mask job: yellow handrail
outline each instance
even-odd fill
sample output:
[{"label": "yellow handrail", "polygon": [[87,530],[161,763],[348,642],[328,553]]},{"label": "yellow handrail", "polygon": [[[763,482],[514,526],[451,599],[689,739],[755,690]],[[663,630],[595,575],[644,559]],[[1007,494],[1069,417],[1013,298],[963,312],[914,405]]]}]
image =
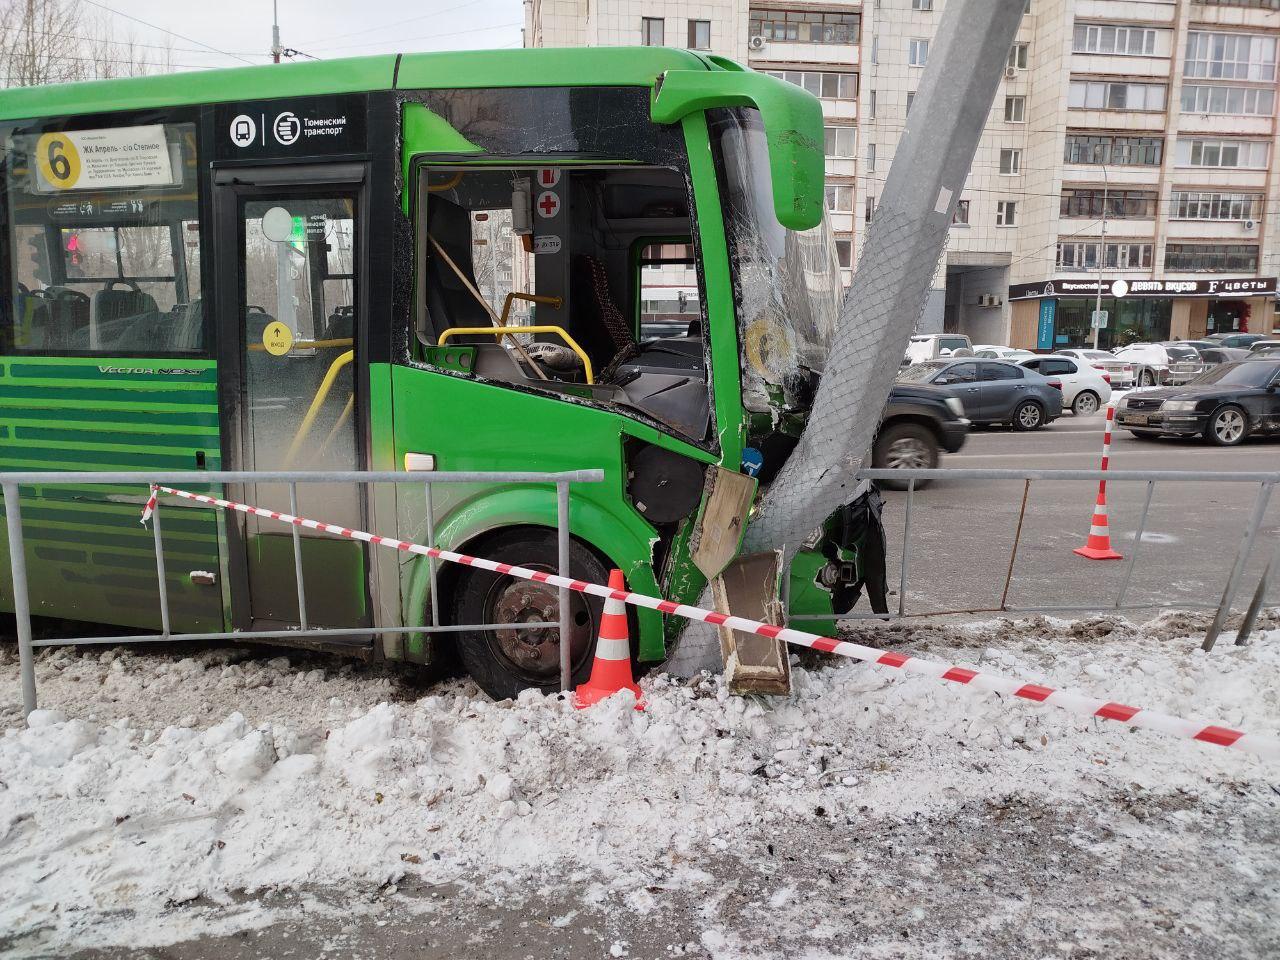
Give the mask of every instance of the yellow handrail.
[{"label": "yellow handrail", "polygon": [[329,393],[340,370],[354,360],[354,350],[348,350],[334,359],[317,390],[307,412],[294,437],[284,459],[283,464],[286,469],[291,466],[298,450],[309,433],[314,422]]},{"label": "yellow handrail", "polygon": [[564,303],[563,298],[556,296],[537,295],[518,291],[512,291],[506,295],[501,316],[501,325],[508,326],[508,318],[513,300],[518,299],[533,303],[547,305],[557,310],[561,309]]},{"label": "yellow handrail", "polygon": [[528,333],[533,334],[555,334],[562,338],[583,363],[587,385],[594,384],[593,369],[589,358],[585,351],[562,327],[550,325],[537,325],[520,327],[458,327],[450,328],[441,333],[437,342],[442,347],[447,340],[456,335],[493,335],[500,338],[507,335]]}]

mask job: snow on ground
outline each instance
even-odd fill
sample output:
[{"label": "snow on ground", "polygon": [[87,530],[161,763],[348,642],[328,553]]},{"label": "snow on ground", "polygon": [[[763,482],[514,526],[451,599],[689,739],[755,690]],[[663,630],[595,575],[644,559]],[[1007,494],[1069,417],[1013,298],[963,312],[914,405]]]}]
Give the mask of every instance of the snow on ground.
[{"label": "snow on ground", "polygon": [[[580,713],[559,699],[532,695],[493,704],[466,680],[423,686],[394,671],[310,655],[274,656],[259,650],[59,649],[38,654],[39,710],[25,728],[20,721],[16,650],[1,644],[0,672],[0,953],[61,955],[80,946],[164,944],[273,923],[266,891],[323,891],[328,903],[342,903],[343,891],[462,885],[514,895],[565,878],[640,917],[656,909],[654,891],[705,891],[716,864],[769,831],[814,831],[837,815],[849,824],[944,824],[976,804],[1026,806],[1049,812],[1110,805],[1118,794],[1197,802],[1270,833],[1271,843],[1239,843],[1226,859],[1254,879],[1273,869],[1280,770],[1245,753],[1168,738],[850,661],[803,656],[791,699],[738,698],[709,677],[685,684],[660,674],[644,680],[648,710],[637,712],[623,695]],[[924,655],[1274,736],[1280,732],[1280,628],[1264,631],[1246,648],[1224,643],[1205,655],[1178,616],[1136,628],[1117,620],[994,622],[885,630],[878,635]],[[763,956],[727,934],[709,928],[699,948],[715,956]],[[1132,821],[1129,842],[1172,849],[1175,835]],[[783,875],[759,908],[774,914],[797,895]],[[849,931],[831,919],[827,939]]]}]

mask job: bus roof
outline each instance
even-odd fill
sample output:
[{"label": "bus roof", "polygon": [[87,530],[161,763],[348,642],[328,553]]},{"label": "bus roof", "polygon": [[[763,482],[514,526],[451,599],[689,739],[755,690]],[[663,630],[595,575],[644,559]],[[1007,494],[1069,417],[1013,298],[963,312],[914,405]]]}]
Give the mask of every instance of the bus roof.
[{"label": "bus roof", "polygon": [[396,89],[467,88],[506,86],[650,86],[667,70],[743,70],[737,63],[717,57],[705,57],[686,50],[657,47],[591,48],[545,48],[393,54],[331,60],[254,66],[0,90],[0,121],[223,102]]}]

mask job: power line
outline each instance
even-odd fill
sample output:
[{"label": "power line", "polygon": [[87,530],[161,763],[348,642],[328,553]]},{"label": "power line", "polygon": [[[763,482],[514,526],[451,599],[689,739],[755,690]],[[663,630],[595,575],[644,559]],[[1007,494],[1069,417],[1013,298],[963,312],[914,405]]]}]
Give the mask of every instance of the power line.
[{"label": "power line", "polygon": [[[68,39],[112,45],[132,46],[153,49],[170,50],[176,52],[182,52],[205,53],[209,52],[206,48],[178,47],[165,44],[153,44],[130,40],[107,39],[46,31],[30,30],[24,29],[22,33],[46,36],[53,36],[63,39]],[[236,53],[227,52],[227,56],[267,56],[257,52],[242,52]]]},{"label": "power line", "polygon": [[224,51],[198,40],[133,16],[118,11],[96,0],[83,0],[88,4],[106,11],[111,14],[140,24],[147,27],[178,38],[187,42],[192,43],[223,56],[239,60],[247,64],[258,65],[240,55]]},{"label": "power line", "polygon": [[308,45],[314,48],[334,40],[345,39],[355,36],[360,36],[368,33],[391,28],[441,15],[475,5],[483,0],[468,0],[463,3],[437,11],[432,12],[357,31],[344,33],[340,36],[324,38],[312,41]]},{"label": "power line", "polygon": [[[351,49],[359,49],[372,46],[380,46],[390,44],[406,44],[419,41],[441,39],[449,37],[521,26],[523,21],[512,22],[443,33],[406,38],[398,38],[352,45],[340,45],[323,48],[321,52],[333,52]],[[312,49],[321,49],[316,46]]]}]

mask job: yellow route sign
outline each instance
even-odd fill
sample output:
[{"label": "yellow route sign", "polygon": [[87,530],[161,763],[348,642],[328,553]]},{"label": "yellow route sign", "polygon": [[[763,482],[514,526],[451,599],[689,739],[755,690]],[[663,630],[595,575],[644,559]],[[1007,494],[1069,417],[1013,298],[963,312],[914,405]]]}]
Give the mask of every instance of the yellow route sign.
[{"label": "yellow route sign", "polygon": [[55,189],[61,190],[73,188],[79,180],[82,168],[81,155],[70,135],[63,133],[48,133],[39,137],[36,148],[36,158],[39,170],[46,182]]},{"label": "yellow route sign", "polygon": [[263,333],[262,342],[265,350],[273,356],[283,356],[289,353],[294,343],[293,333],[287,325],[277,319],[267,325]]}]

